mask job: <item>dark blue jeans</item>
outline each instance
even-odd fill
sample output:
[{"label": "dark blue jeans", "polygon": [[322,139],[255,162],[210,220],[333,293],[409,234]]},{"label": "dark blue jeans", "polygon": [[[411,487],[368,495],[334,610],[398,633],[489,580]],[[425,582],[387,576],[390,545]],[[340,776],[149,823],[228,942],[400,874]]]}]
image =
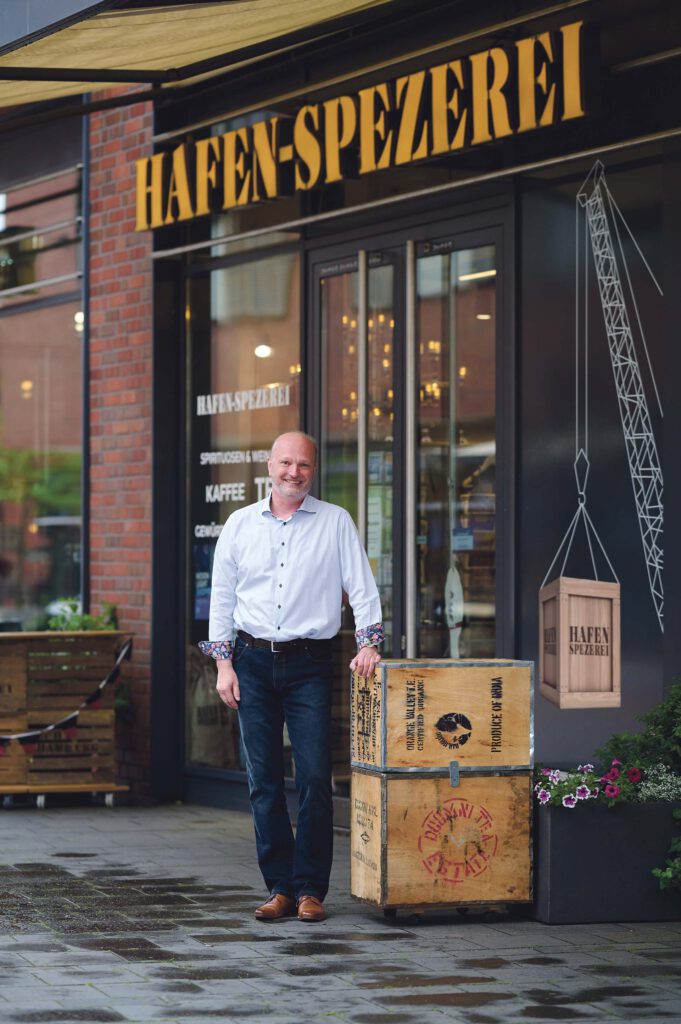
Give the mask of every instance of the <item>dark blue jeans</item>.
[{"label": "dark blue jeans", "polygon": [[[247,645],[238,639],[235,646],[234,663],[240,686],[239,720],[246,761],[259,865],[269,892],[297,898],[302,895],[313,895],[323,901],[328,889],[332,858],[331,719],[332,657],[304,650],[277,654]],[[284,788],[283,733],[284,722],[288,728],[295,765],[295,777],[300,800],[295,841],[286,803]]]}]

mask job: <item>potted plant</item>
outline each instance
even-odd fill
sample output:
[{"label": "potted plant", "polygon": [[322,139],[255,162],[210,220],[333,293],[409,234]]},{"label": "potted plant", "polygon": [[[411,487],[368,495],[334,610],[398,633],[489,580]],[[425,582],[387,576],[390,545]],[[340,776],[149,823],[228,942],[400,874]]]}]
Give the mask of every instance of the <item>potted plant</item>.
[{"label": "potted plant", "polygon": [[674,813],[681,808],[681,684],[677,684],[660,705],[643,717],[641,733],[615,735],[596,753],[601,768],[586,763],[569,772],[540,766],[536,771],[535,794],[537,807],[535,837],[535,916],[544,923],[578,923],[681,919],[681,841],[675,836],[678,826]]}]

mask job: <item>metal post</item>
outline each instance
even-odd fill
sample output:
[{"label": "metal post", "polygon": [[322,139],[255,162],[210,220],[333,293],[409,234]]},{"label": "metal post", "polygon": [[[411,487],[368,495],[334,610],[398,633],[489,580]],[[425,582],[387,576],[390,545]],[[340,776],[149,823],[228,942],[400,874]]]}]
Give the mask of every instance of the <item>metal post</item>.
[{"label": "metal post", "polygon": [[358,350],[357,409],[358,413],[357,428],[358,469],[357,478],[357,525],[362,544],[366,549],[367,539],[367,507],[368,435],[367,410],[368,404],[368,370],[367,359],[368,337],[368,274],[367,253],[362,249],[358,254],[358,321],[357,344]]},{"label": "metal post", "polygon": [[405,465],[405,524],[406,546],[405,560],[406,578],[406,605],[405,612],[406,658],[415,658],[417,646],[417,607],[416,522],[416,461],[417,457],[416,422],[417,373],[416,360],[416,270],[414,241],[407,241],[405,256],[405,282],[406,286],[405,305]]}]

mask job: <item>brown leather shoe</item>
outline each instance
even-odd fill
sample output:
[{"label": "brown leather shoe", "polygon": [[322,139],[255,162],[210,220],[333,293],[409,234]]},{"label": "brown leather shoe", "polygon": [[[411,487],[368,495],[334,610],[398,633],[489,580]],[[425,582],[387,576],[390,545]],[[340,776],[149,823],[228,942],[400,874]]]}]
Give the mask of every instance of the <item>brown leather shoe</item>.
[{"label": "brown leather shoe", "polygon": [[320,922],[326,919],[326,915],[320,900],[313,896],[303,895],[297,900],[297,915],[300,920],[308,922]]},{"label": "brown leather shoe", "polygon": [[295,904],[293,899],[280,893],[275,893],[262,905],[255,909],[255,917],[260,920],[276,920],[293,914],[295,910]]}]

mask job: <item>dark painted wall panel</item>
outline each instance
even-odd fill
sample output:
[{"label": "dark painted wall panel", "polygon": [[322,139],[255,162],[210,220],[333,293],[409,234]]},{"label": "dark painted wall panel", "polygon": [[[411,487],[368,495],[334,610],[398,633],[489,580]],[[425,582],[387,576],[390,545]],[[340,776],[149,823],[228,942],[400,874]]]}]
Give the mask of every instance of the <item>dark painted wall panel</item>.
[{"label": "dark painted wall panel", "polygon": [[[538,590],[578,506],[573,466],[575,455],[575,196],[591,165],[587,165],[570,181],[525,183],[521,191],[520,239],[521,265],[519,340],[521,354],[520,389],[519,555],[518,560],[520,655],[538,658]],[[580,382],[581,395],[588,394],[590,475],[587,490],[587,508],[622,587],[622,707],[618,709],[560,710],[538,695],[536,707],[537,758],[544,761],[567,762],[587,758],[612,732],[636,728],[636,717],[658,701],[662,694],[662,636],[650,590],[591,248],[585,253],[589,269],[588,300],[588,383]],[[649,265],[660,281],[665,267],[665,172],[661,162],[635,167],[616,166],[613,160],[605,167],[609,187]],[[620,227],[625,255],[658,387],[662,386],[668,296],[661,299],[625,228]],[[618,259],[658,449],[662,441],[662,425],[637,327],[634,306],[627,292],[624,262]],[[584,531],[580,529],[563,575],[594,578]],[[602,557],[596,563],[600,578],[611,578]],[[557,565],[549,578],[559,575]]]}]

